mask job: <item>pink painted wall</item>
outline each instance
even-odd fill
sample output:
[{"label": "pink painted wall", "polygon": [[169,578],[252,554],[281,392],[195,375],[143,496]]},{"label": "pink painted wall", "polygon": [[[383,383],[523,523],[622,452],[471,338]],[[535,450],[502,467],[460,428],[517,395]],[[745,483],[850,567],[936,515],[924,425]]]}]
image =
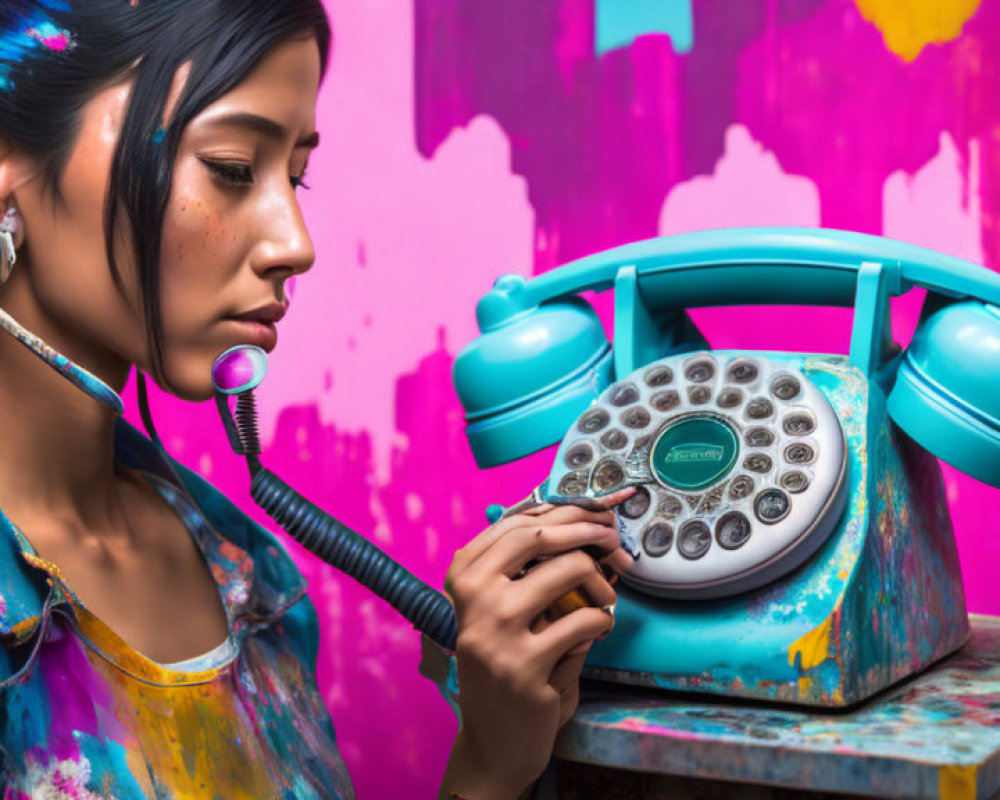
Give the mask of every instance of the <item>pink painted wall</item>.
[{"label": "pink painted wall", "polygon": [[[928,0],[884,3],[867,0],[715,0],[692,5],[693,46],[678,55],[668,34],[652,32],[598,55],[595,39],[595,0],[326,0],[335,30],[335,53],[321,96],[319,124],[324,142],[311,167],[313,190],[302,199],[319,255],[314,270],[300,278],[260,400],[268,466],[383,546],[428,582],[440,586],[452,553],[482,527],[485,505],[517,499],[547,473],[547,455],[485,473],[475,470],[449,374],[455,352],[475,334],[473,305],[500,272],[536,273],[585,253],[648,236],[736,224],[819,224],[894,236],[995,266],[1000,262],[1000,71],[1000,9],[964,0],[935,15]],[[417,672],[418,637],[382,603],[297,551],[324,626],[319,679],[361,798],[431,797],[455,728],[451,713]],[[844,352],[850,319],[844,310],[695,311],[714,345]],[[993,572],[1000,559],[1000,492],[946,469],[971,610],[1000,613]],[[189,406],[157,394],[153,410],[169,449],[260,518],[248,501],[244,466],[227,449],[212,405]],[[906,341],[915,323],[917,297],[897,303],[899,336]]]}]

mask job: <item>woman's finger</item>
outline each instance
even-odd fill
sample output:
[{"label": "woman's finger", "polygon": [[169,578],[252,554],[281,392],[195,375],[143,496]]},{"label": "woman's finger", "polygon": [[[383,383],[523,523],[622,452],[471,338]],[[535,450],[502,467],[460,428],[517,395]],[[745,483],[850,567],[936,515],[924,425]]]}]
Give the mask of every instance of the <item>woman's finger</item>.
[{"label": "woman's finger", "polygon": [[631,554],[623,548],[619,547],[611,553],[600,559],[600,563],[610,569],[615,573],[622,574],[632,567],[635,562],[635,560]]},{"label": "woman's finger", "polygon": [[463,569],[471,564],[511,531],[522,527],[541,526],[552,526],[584,521],[592,521],[610,526],[615,525],[614,513],[610,511],[593,512],[582,509],[576,506],[552,506],[545,503],[545,510],[534,513],[527,512],[502,519],[482,532],[457,552],[451,566],[453,572]]},{"label": "woman's finger", "polygon": [[471,563],[498,539],[512,529],[530,523],[532,518],[543,518],[536,521],[546,525],[558,525],[580,521],[591,520],[612,526],[616,524],[613,509],[616,505],[631,497],[635,492],[635,487],[627,487],[611,494],[590,501],[604,510],[587,509],[573,504],[555,506],[549,503],[544,503],[513,516],[504,518],[486,530],[461,549],[466,563]]},{"label": "woman's finger", "polygon": [[548,503],[541,503],[539,505],[526,509],[521,513],[527,516],[537,516],[548,512],[558,507]]},{"label": "woman's finger", "polygon": [[[555,556],[540,563],[529,571],[510,591],[516,590],[520,617],[528,622],[544,612],[552,610],[556,618],[570,612],[581,605],[590,605],[601,607],[614,604],[618,597],[598,566],[589,556],[578,550]],[[572,598],[564,597],[570,592],[575,592]]]},{"label": "woman's finger", "polygon": [[560,693],[559,700],[559,714],[557,724],[557,730],[565,726],[574,716],[579,704],[579,682],[577,681]]},{"label": "woman's finger", "polygon": [[483,570],[492,573],[502,573],[513,579],[532,560],[590,546],[597,547],[598,553],[609,554],[620,548],[620,537],[616,528],[591,521],[580,521],[554,526],[538,525],[514,529],[508,533],[471,565],[468,569]]},{"label": "woman's finger", "polygon": [[593,642],[588,641],[574,649],[561,658],[551,673],[549,680],[550,685],[561,693],[578,685],[585,661]]},{"label": "woman's finger", "polygon": [[576,610],[569,614],[551,622],[543,631],[534,635],[531,640],[532,655],[538,671],[550,675],[561,658],[575,648],[587,642],[591,642],[610,632],[614,624],[614,617],[601,609],[587,606]]},{"label": "woman's finger", "polygon": [[592,502],[606,509],[612,509],[620,503],[632,496],[637,490],[635,486],[628,486],[615,492],[593,499]]},{"label": "woman's finger", "polygon": [[563,727],[574,715],[579,703],[580,677],[587,654],[590,648],[590,642],[586,642],[584,646],[576,648],[560,660],[553,671],[549,681],[550,685],[560,693],[560,707],[558,723],[559,728]]}]

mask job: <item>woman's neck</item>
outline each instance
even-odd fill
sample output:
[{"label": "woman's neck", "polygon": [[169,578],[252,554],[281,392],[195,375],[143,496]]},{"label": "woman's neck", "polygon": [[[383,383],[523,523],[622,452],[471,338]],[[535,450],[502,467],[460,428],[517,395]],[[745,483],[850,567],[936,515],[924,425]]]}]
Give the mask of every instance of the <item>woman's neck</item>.
[{"label": "woman's neck", "polygon": [[[56,514],[99,529],[111,520],[114,483],[114,439],[115,413],[77,388],[8,333],[0,330],[0,430],[4,431],[4,443],[0,453],[0,507],[14,522],[31,519],[39,514]],[[39,311],[23,284],[12,280],[0,295],[0,305],[26,328],[69,358],[88,367],[119,392],[128,373],[128,363],[117,363],[94,352],[87,352],[79,337],[73,337]],[[103,361],[103,369],[95,370],[95,363]]]}]

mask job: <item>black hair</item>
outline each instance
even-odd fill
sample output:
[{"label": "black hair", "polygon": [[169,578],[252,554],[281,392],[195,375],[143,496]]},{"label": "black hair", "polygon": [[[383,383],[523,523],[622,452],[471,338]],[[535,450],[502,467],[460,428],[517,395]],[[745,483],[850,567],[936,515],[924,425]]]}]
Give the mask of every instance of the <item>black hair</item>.
[{"label": "black hair", "polygon": [[[159,288],[162,227],[173,178],[173,165],[182,132],[190,121],[206,107],[236,86],[275,44],[303,35],[315,38],[319,46],[322,73],[326,68],[332,34],[321,0],[0,0],[0,136],[42,161],[44,185],[60,203],[59,180],[78,133],[80,111],[100,90],[130,77],[134,83],[111,168],[104,217],[106,253],[117,287],[123,286],[114,251],[116,233],[122,213],[128,225],[137,266],[153,368],[163,377],[163,335]],[[162,127],[166,103],[178,68],[190,62],[189,78],[166,126]]]}]

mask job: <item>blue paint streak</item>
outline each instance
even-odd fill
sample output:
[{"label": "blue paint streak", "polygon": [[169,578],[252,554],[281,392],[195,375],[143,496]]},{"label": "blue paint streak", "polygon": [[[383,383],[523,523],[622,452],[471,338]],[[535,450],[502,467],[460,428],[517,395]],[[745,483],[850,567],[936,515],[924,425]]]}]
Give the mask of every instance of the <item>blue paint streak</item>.
[{"label": "blue paint streak", "polygon": [[[64,33],[68,42],[72,43],[73,37],[72,32],[58,28],[48,16],[40,12],[32,15],[25,15],[19,24],[6,30],[0,30],[0,91],[8,91],[14,89],[11,74],[13,66],[22,62],[39,48],[45,49],[40,38],[57,36]],[[50,11],[67,12],[72,8],[63,0],[41,0],[40,6]]]},{"label": "blue paint streak", "polygon": [[694,42],[693,18],[691,0],[595,0],[596,52],[600,55],[611,50],[628,46],[639,36],[650,34],[666,34],[671,38],[675,52],[681,54],[691,52]]},{"label": "blue paint streak", "polygon": [[110,740],[104,740],[79,731],[74,731],[74,736],[82,755],[91,766],[91,776],[88,786],[96,790],[114,790],[114,796],[120,800],[147,800],[147,796],[135,779],[128,761],[128,751],[120,743]]}]

